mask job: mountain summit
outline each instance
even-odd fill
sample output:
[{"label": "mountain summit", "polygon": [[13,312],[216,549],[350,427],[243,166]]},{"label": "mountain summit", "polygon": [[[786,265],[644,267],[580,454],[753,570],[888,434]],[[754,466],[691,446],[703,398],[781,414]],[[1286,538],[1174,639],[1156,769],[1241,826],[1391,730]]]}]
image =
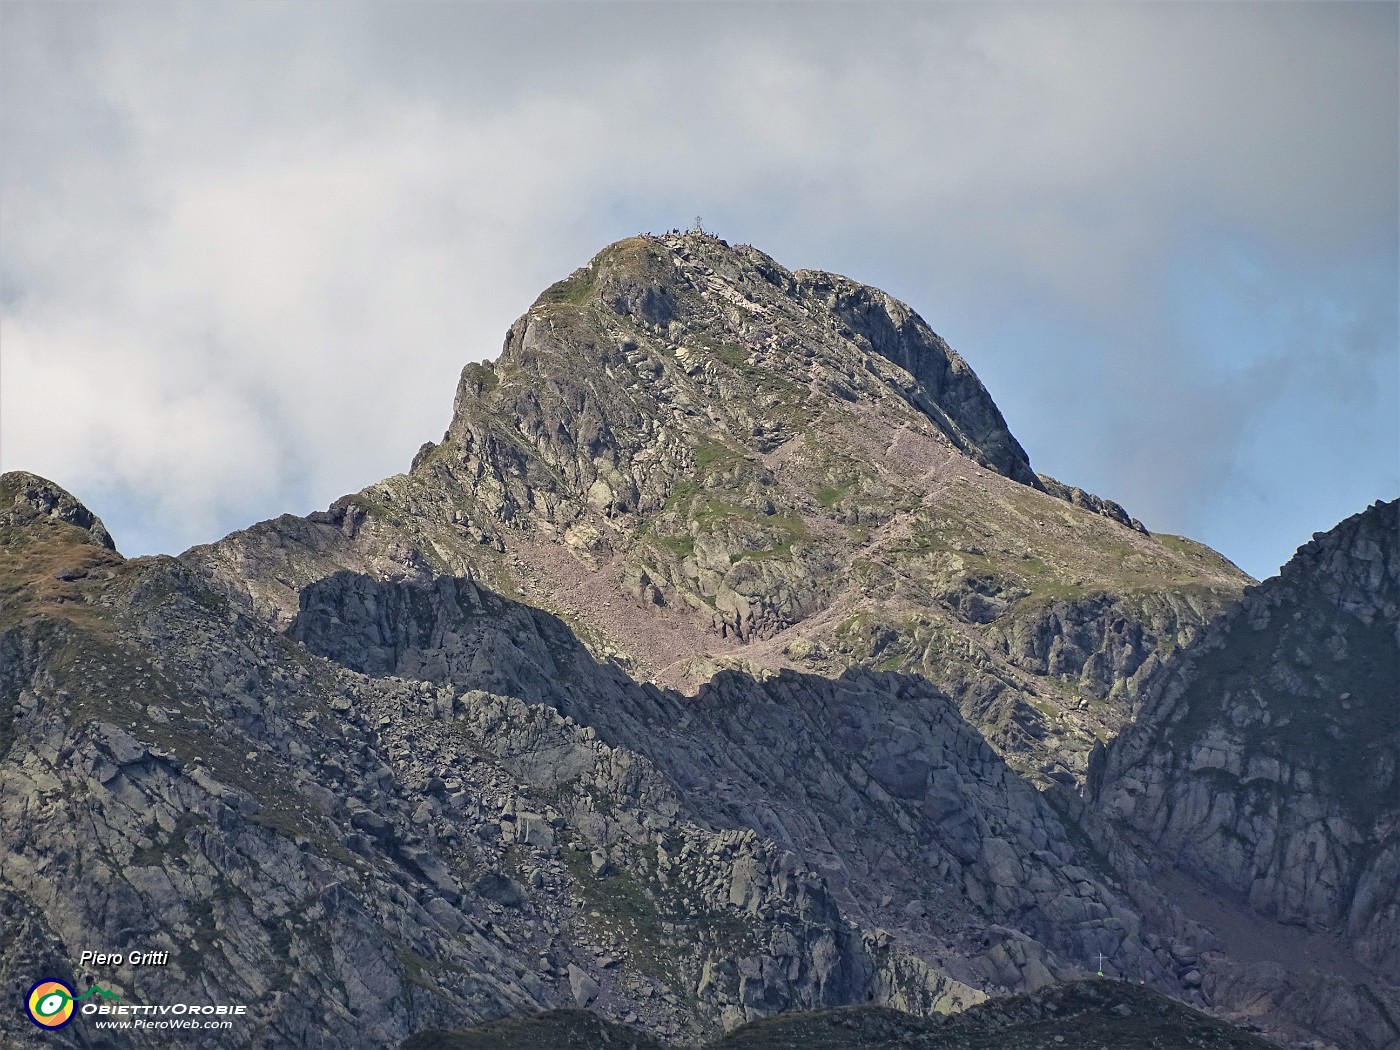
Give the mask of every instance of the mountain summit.
[{"label": "mountain summit", "polygon": [[1069,783],[1081,776],[1094,742],[1113,736],[1129,716],[1139,677],[1240,593],[1249,578],[1213,551],[1178,537],[1150,535],[1119,506],[1035,472],[972,368],[910,308],[878,290],[829,273],[787,270],[752,248],[693,233],[622,240],[543,293],[509,331],[499,360],[464,367],[447,434],[421,450],[410,469],[306,519],[279,518],[184,556],[224,581],[234,600],[281,629],[293,624],[306,586],[346,567],[386,580],[468,576],[565,619],[598,656],[658,684],[693,689],[723,666],[838,674],[848,666],[914,671],[951,688],[966,715],[1020,770]]},{"label": "mountain summit", "polygon": [[[637,237],[608,247],[586,266],[549,288],[510,331],[499,364],[546,381],[498,395],[498,404],[537,408],[540,416],[519,416],[534,444],[561,459],[579,446],[529,425],[533,422],[610,422],[622,434],[651,422],[666,423],[700,440],[721,437],[758,452],[771,451],[805,432],[836,401],[849,405],[894,400],[901,407],[879,406],[900,422],[908,421],[902,406],[928,421],[949,446],[1003,475],[1037,488],[1041,485],[992,399],[968,365],[908,307],[875,289],[833,274],[801,270],[791,273],[759,251],[699,234],[662,238]],[[664,485],[649,488],[664,503],[667,467],[689,468],[689,456],[658,453],[657,463],[636,462],[634,450],[607,440],[608,428],[578,431],[586,450],[617,465],[629,457],[638,468],[622,485],[620,510],[648,511],[648,477],[658,476]],[[569,381],[601,367],[618,385],[644,397],[626,407],[603,384],[591,386],[592,403],[571,404]],[[457,423],[469,430],[474,417],[470,371],[457,398]]]}]

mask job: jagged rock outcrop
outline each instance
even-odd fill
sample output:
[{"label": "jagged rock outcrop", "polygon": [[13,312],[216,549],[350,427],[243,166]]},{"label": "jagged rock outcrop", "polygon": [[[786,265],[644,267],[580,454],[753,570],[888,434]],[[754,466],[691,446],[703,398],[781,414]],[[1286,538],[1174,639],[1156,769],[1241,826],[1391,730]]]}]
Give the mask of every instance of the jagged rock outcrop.
[{"label": "jagged rock outcrop", "polygon": [[23,471],[6,473],[0,487],[0,528],[25,527],[37,522],[61,523],[73,526],[85,533],[88,541],[115,552],[115,544],[102,522],[69,493],[45,479]]},{"label": "jagged rock outcrop", "polygon": [[1137,519],[1131,518],[1121,506],[1113,501],[1104,499],[1075,486],[1068,486],[1045,474],[1036,474],[1041,486],[1049,494],[1133,528],[1145,534],[1147,530]]},{"label": "jagged rock outcrop", "polygon": [[185,555],[242,606],[282,630],[297,616],[303,590],[343,570],[390,582],[466,577],[563,617],[599,657],[621,661],[635,677],[693,690],[721,666],[805,670],[831,676],[858,665],[924,674],[957,697],[963,712],[1017,768],[1043,781],[1081,779],[1093,743],[1116,732],[1132,713],[1139,669],[1179,645],[1237,594],[1248,579],[1213,551],[1174,537],[1150,537],[1121,507],[1035,472],[974,372],[915,312],[880,291],[832,274],[787,270],[753,248],[691,234],[623,240],[550,289],[509,329],[499,360],[464,368],[446,435],[420,451],[410,471],[338,501],[324,513],[266,522]]}]

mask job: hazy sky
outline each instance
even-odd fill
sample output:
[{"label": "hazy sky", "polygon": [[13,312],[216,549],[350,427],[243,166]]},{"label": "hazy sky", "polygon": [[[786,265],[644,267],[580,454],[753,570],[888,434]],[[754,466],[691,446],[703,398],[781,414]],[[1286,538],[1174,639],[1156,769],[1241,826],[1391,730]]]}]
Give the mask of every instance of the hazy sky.
[{"label": "hazy sky", "polygon": [[1397,9],[1397,4],[842,5],[197,3],[4,4],[0,14],[0,465],[51,476],[103,516],[123,553],[175,552],[277,512],[307,512],[405,467],[422,441],[441,438],[461,365],[497,354],[505,330],[543,288],[619,237],[692,223],[765,250],[785,266],[832,269],[885,288],[917,309],[976,368],[1038,469],[1120,501],[1150,527],[1207,541],[1257,577],[1271,574],[1311,533],[1400,490],[1400,338],[1397,334]]}]

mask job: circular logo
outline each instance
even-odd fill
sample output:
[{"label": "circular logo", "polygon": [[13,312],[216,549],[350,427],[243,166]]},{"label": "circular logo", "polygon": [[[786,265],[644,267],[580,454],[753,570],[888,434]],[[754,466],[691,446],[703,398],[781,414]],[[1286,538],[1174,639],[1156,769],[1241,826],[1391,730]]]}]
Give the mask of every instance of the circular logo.
[{"label": "circular logo", "polygon": [[54,979],[43,979],[32,986],[27,997],[27,1009],[31,1020],[38,1026],[48,1029],[60,1028],[71,1022],[74,1012],[74,994],[72,988],[65,983]]}]

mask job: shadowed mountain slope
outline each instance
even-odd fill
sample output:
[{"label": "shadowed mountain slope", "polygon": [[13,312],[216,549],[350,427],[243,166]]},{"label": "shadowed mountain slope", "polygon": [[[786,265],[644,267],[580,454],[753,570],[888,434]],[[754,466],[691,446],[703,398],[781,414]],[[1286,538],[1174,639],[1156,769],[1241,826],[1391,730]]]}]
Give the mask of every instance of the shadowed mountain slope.
[{"label": "shadowed mountain slope", "polygon": [[1321,1035],[1360,1045],[1400,1045],[1400,501],[1376,504],[1302,546],[1278,576],[1249,589],[1242,602],[1179,653],[1150,684],[1140,719],[1094,759],[1086,796],[1095,814],[1128,839],[1160,872],[1155,879],[1181,902],[1198,901],[1198,917],[1214,914],[1232,955],[1260,964],[1253,972],[1230,969],[1217,978],[1221,994],[1287,998],[1299,1017],[1316,1017],[1343,994],[1328,973],[1346,975],[1364,1006],[1319,1028]]},{"label": "shadowed mountain slope", "polygon": [[[308,589],[289,638],[249,615],[176,558],[120,559],[80,527],[47,517],[1,528],[0,689],[8,713],[0,756],[0,907],[6,917],[0,980],[21,992],[38,974],[107,987],[134,1004],[203,999],[249,1003],[249,1026],[207,1039],[209,1046],[385,1046],[427,1027],[454,1027],[576,1002],[670,1038],[698,1037],[787,1010],[876,1002],[924,1016],[963,1009],[994,991],[1041,987],[1078,974],[1093,951],[1182,994],[1169,954],[1201,951],[1205,931],[1169,918],[1149,927],[1124,899],[1116,877],[964,720],[952,701],[921,678],[856,670],[836,681],[791,670],[766,680],[726,671],[691,698],[632,681],[615,667],[597,664],[561,620],[464,580],[386,583],[343,571]],[[115,950],[169,950],[168,967],[80,967],[74,960],[94,942]],[[82,1027],[53,1034],[53,1045],[85,1046]],[[0,1035],[13,1037],[26,1020],[0,1016]],[[161,1046],[162,1033],[146,1032],[128,1045]],[[6,474],[8,487],[41,485]]]}]

